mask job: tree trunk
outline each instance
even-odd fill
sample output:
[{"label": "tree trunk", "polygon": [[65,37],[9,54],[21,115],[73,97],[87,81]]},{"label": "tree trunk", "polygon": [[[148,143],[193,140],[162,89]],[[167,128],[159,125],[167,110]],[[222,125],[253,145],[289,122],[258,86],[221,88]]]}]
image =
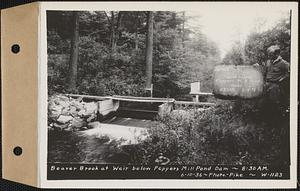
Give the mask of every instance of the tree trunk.
[{"label": "tree trunk", "polygon": [[170,26],[172,29],[176,29],[176,13],[174,12],[173,11],[171,15],[171,19],[172,23],[171,21]]},{"label": "tree trunk", "polygon": [[138,30],[136,26],[135,33],[135,51],[138,51]]},{"label": "tree trunk", "polygon": [[114,47],[115,51],[117,47],[117,43],[118,41],[121,37],[121,33],[120,29],[122,22],[122,17],[123,15],[121,11],[119,11],[117,19],[117,22],[115,32]]},{"label": "tree trunk", "polygon": [[76,11],[74,11],[72,17],[72,33],[73,33],[71,41],[70,62],[69,60],[69,72],[68,85],[69,90],[75,90],[76,88],[77,74],[78,56],[79,37],[79,13]]},{"label": "tree trunk", "polygon": [[138,39],[138,33],[139,19],[139,15],[137,14],[139,14],[137,11],[136,15],[135,30],[135,51],[138,51],[138,42],[139,44]]},{"label": "tree trunk", "polygon": [[111,49],[112,53],[114,53],[116,48],[115,37],[115,29],[114,24],[115,22],[114,13],[115,12],[111,11]]},{"label": "tree trunk", "polygon": [[149,11],[147,17],[147,30],[146,47],[146,89],[150,89],[151,88],[152,80],[152,66],[153,42],[153,12],[151,11]]},{"label": "tree trunk", "polygon": [[184,48],[185,34],[185,12],[184,10],[182,17],[183,17],[182,30],[182,47]]}]

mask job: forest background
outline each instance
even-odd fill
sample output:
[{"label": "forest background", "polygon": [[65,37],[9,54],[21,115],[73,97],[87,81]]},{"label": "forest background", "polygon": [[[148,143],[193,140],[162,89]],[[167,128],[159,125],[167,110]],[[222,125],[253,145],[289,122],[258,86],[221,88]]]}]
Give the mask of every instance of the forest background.
[{"label": "forest background", "polygon": [[[100,11],[89,12],[87,11],[79,12],[47,11],[48,70],[48,84],[49,94],[67,92],[92,95],[123,95],[140,96],[145,94],[147,40],[149,17],[149,12],[140,12],[112,11],[108,12]],[[186,24],[192,16],[185,16],[185,12],[151,12],[153,29],[152,48],[153,57],[152,62],[152,80],[155,97],[172,97],[176,98],[189,93],[190,82],[201,81],[201,91],[212,92],[212,69],[219,64],[232,64],[239,65],[261,63],[267,60],[266,50],[270,45],[277,44],[281,45],[283,58],[288,61],[290,57],[290,23],[288,17],[282,19],[272,28],[262,32],[253,30],[245,42],[236,41],[231,48],[222,59],[217,44],[211,40],[198,28],[187,27]]]}]

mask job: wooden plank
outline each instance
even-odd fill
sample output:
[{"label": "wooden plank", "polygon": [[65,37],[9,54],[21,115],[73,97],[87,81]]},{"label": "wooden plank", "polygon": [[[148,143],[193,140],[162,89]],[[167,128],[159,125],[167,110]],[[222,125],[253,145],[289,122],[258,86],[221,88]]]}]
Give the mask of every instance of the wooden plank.
[{"label": "wooden plank", "polygon": [[193,102],[179,101],[175,101],[175,104],[178,105],[190,105],[205,106],[215,106],[216,104],[215,103],[203,102]]},{"label": "wooden plank", "polygon": [[150,102],[155,103],[153,102],[158,103],[156,102],[160,103],[173,102],[176,100],[172,98],[159,98],[143,97],[139,97],[123,96],[112,96],[111,98],[114,100],[124,101],[141,102]]},{"label": "wooden plank", "polygon": [[83,98],[97,100],[102,100],[111,99],[111,97],[109,96],[94,96],[86,95],[72,94],[63,94],[66,96],[76,98]]},{"label": "wooden plank", "polygon": [[126,111],[132,111],[139,112],[154,113],[158,113],[158,111],[150,110],[137,109],[133,108],[125,107],[120,107],[119,110]]},{"label": "wooden plank", "polygon": [[84,98],[98,100],[103,100],[110,99],[124,101],[142,102],[173,102],[176,100],[173,98],[160,98],[146,97],[142,97],[124,96],[116,96],[118,95],[110,96],[92,96],[88,95],[70,94],[63,94],[66,96],[77,98],[81,97]]},{"label": "wooden plank", "polygon": [[195,95],[206,96],[212,96],[215,94],[208,92],[190,92],[191,95]]},{"label": "wooden plank", "polygon": [[140,99],[155,100],[174,100],[174,98],[163,98],[149,97],[142,97],[128,96],[123,96],[115,95],[111,97],[116,98],[121,98],[136,99]]}]

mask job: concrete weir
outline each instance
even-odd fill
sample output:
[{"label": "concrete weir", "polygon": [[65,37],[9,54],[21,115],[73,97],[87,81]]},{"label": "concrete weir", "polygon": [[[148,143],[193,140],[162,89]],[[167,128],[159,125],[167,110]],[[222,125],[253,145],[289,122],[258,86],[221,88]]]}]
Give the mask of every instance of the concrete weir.
[{"label": "concrete weir", "polygon": [[[68,94],[67,96],[75,98],[81,98],[84,100],[97,102],[98,110],[97,108],[98,122],[94,122],[92,129],[81,131],[79,135],[86,136],[104,137],[109,138],[109,143],[113,140],[117,141],[121,145],[125,145],[136,144],[140,141],[144,140],[148,137],[147,131],[155,122],[156,117],[172,112],[175,104],[189,104],[195,103],[195,107],[202,103],[188,102],[180,102],[176,103],[175,99],[171,98],[162,98],[142,97],[120,96],[105,96],[107,97],[94,96],[80,95]],[[203,107],[212,106],[204,103]]]},{"label": "concrete weir", "polygon": [[175,99],[171,98],[163,98],[143,97],[121,96],[93,96],[83,95],[67,94],[67,96],[77,98],[81,98],[85,100],[90,100],[97,101],[98,107],[98,114],[100,115],[101,121],[112,116],[116,115],[116,113],[121,113],[125,111],[128,114],[133,113],[138,115],[134,117],[140,118],[139,113],[146,114],[163,115],[163,113],[168,112],[168,113],[172,111],[174,103],[175,103]]}]

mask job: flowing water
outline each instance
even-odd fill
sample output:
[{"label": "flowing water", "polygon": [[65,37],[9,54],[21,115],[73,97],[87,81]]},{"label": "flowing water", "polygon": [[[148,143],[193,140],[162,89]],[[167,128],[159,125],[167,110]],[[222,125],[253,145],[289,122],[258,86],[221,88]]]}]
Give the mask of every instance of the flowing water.
[{"label": "flowing water", "polygon": [[[119,145],[124,144],[117,141],[111,141],[113,136],[116,138],[134,139],[135,135],[141,136],[144,129],[144,131],[156,122],[148,119],[138,119],[126,117],[120,117],[124,114],[119,115],[101,122],[100,127],[83,131],[74,132],[58,131],[48,131],[48,162],[51,163],[55,162],[82,163],[120,163],[127,164],[129,161],[129,153],[125,153],[121,147],[131,147],[131,144],[124,145],[120,147]],[[129,143],[136,144],[135,140]]]}]

